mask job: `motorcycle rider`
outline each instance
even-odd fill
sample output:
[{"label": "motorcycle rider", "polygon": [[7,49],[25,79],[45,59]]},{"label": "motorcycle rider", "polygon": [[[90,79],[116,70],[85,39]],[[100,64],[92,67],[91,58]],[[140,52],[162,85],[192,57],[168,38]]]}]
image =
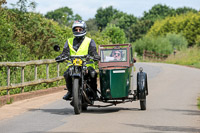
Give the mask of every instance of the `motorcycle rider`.
[{"label": "motorcycle rider", "polygon": [[[73,35],[75,36],[74,38],[70,38],[66,41],[62,54],[57,57],[56,56],[56,60],[60,60],[65,57],[67,56],[74,55],[89,55],[94,57],[94,56],[98,55],[95,42],[94,40],[85,36],[86,34],[86,24],[85,22],[81,20],[74,21],[72,28]],[[97,74],[95,70],[95,64],[93,63],[89,64],[87,64],[88,69],[88,73],[87,77],[91,80],[88,81],[88,83],[95,93],[96,95],[97,89]],[[67,88],[68,90],[67,94],[63,96],[64,101],[65,100],[69,100],[72,96],[72,78],[70,75],[69,71],[70,63],[68,66],[68,69],[65,71],[63,76],[64,76],[66,83]],[[97,96],[93,97],[96,98],[96,97]]]}]

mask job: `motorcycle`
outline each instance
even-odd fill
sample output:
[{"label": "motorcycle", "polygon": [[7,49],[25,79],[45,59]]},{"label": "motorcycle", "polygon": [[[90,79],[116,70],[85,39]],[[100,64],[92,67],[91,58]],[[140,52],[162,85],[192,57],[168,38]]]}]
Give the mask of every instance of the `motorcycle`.
[{"label": "motorcycle", "polygon": [[[81,110],[87,110],[88,105],[93,105],[94,101],[95,101],[96,93],[90,86],[88,83],[88,80],[90,80],[86,75],[88,74],[88,70],[86,64],[94,63],[93,61],[96,61],[100,60],[100,56],[97,55],[93,57],[88,55],[85,55],[81,56],[71,56],[65,57],[59,60],[55,60],[58,62],[60,62],[66,60],[69,62],[71,62],[71,66],[68,68],[70,73],[70,75],[72,78],[72,96],[71,103],[70,103],[74,108],[74,109],[75,114],[79,114],[83,111]],[[57,51],[61,50],[60,49],[59,46],[54,46],[54,50]],[[94,60],[92,61],[90,60]]]},{"label": "motorcycle", "polygon": [[[87,110],[87,106],[100,107],[107,107],[128,102],[136,101],[140,100],[140,106],[141,110],[146,110],[146,97],[149,93],[148,90],[147,77],[147,73],[144,72],[142,67],[137,74],[137,87],[138,88],[134,89],[134,64],[136,61],[133,57],[132,46],[129,44],[115,44],[111,45],[99,45],[99,55],[96,57],[92,57],[87,55],[83,56],[71,56],[62,59],[70,61],[72,66],[69,68],[72,79],[72,95],[71,104],[74,108],[75,114],[80,114],[82,110]],[[88,83],[89,79],[86,77],[87,73],[87,68],[86,64],[90,62],[90,59],[98,61],[99,71],[99,78],[100,92],[97,88],[98,95],[97,98],[94,98],[96,93],[93,90]],[[100,102],[106,103],[106,105],[95,105],[94,102],[96,100]],[[119,60],[115,60],[115,56],[122,58]],[[58,50],[61,49],[57,46],[58,47],[54,47],[54,50]]]}]

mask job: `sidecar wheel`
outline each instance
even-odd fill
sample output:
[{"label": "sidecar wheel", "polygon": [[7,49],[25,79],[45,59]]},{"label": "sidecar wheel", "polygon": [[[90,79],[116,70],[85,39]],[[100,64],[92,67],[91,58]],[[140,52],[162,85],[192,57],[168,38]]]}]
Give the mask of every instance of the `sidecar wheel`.
[{"label": "sidecar wheel", "polygon": [[79,85],[79,79],[77,79],[75,78],[73,82],[73,98],[74,110],[75,114],[80,114],[82,110],[82,100]]}]

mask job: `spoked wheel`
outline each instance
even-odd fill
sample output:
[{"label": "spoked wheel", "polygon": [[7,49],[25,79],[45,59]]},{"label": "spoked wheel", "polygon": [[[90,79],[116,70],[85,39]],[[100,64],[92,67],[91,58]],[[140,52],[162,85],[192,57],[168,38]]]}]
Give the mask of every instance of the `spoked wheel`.
[{"label": "spoked wheel", "polygon": [[75,78],[73,84],[73,102],[74,110],[75,114],[80,114],[82,110],[82,99],[80,90],[79,79]]}]

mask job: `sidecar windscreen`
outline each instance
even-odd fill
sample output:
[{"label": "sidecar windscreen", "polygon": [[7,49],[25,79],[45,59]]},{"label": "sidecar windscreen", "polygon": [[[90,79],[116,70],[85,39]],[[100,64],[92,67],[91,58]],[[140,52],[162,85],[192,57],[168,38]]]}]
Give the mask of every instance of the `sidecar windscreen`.
[{"label": "sidecar windscreen", "polygon": [[101,49],[100,54],[101,58],[101,62],[126,62],[127,60],[127,49]]}]

